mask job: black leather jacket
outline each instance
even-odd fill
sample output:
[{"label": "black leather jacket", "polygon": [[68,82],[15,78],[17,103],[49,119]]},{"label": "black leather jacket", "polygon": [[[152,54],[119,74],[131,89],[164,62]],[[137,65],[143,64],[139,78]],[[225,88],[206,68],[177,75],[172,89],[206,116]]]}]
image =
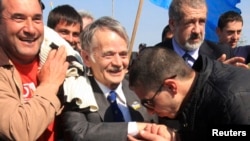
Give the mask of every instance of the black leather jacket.
[{"label": "black leather jacket", "polygon": [[198,72],[198,74],[189,93],[189,95],[184,101],[181,107],[181,109],[178,115],[178,119],[180,123],[180,130],[181,140],[207,140],[209,135],[211,137],[211,129],[216,127],[236,125],[250,125],[250,82],[250,70],[230,65],[226,65],[214,60],[209,59],[205,56],[199,56],[199,57],[192,68]]}]

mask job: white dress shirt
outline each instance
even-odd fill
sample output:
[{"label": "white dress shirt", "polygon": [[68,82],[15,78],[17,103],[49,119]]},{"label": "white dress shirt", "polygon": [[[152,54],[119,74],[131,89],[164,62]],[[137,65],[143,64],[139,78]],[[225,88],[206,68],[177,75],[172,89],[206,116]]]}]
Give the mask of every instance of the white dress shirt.
[{"label": "white dress shirt", "polygon": [[[128,122],[128,134],[133,136],[139,133],[138,128],[136,122],[131,122],[131,116],[129,110],[127,106],[126,97],[124,95],[122,88],[122,83],[120,83],[118,87],[114,90],[117,94],[117,98],[116,98],[118,106],[120,109],[123,115],[125,122]],[[95,79],[95,80],[100,88],[104,94],[106,98],[108,97],[109,93],[112,90],[110,89]]]},{"label": "white dress shirt", "polygon": [[172,42],[174,51],[180,56],[182,56],[186,53],[188,53],[192,58],[193,59],[188,59],[188,62],[187,63],[191,66],[193,66],[194,62],[198,59],[199,53],[199,48],[193,51],[189,51],[187,52],[183,50],[180,46],[175,40],[173,37]]}]

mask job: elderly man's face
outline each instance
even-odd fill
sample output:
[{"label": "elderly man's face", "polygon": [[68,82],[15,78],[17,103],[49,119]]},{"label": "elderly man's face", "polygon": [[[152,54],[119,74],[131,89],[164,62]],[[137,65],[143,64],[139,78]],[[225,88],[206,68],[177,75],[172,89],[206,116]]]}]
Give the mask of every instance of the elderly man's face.
[{"label": "elderly man's face", "polygon": [[205,6],[198,8],[195,9],[184,5],[183,4],[182,9],[185,14],[184,13],[184,18],[180,21],[174,21],[173,23],[173,27],[174,37],[184,50],[191,51],[196,49],[200,47],[200,46],[204,40],[205,34],[205,26],[207,10]]}]

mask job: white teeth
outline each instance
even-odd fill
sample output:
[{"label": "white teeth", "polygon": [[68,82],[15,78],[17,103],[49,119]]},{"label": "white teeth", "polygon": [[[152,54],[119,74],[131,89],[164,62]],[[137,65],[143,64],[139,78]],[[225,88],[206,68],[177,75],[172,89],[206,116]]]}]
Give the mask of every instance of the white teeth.
[{"label": "white teeth", "polygon": [[33,39],[21,39],[22,41],[29,42],[33,42],[35,40]]}]

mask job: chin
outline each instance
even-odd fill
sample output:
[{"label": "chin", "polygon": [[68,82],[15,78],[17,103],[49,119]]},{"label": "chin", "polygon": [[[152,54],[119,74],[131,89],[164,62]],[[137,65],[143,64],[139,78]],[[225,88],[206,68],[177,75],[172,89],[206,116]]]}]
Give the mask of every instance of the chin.
[{"label": "chin", "polygon": [[110,79],[112,83],[116,84],[120,84],[118,83],[122,82],[123,78],[112,78]]}]

